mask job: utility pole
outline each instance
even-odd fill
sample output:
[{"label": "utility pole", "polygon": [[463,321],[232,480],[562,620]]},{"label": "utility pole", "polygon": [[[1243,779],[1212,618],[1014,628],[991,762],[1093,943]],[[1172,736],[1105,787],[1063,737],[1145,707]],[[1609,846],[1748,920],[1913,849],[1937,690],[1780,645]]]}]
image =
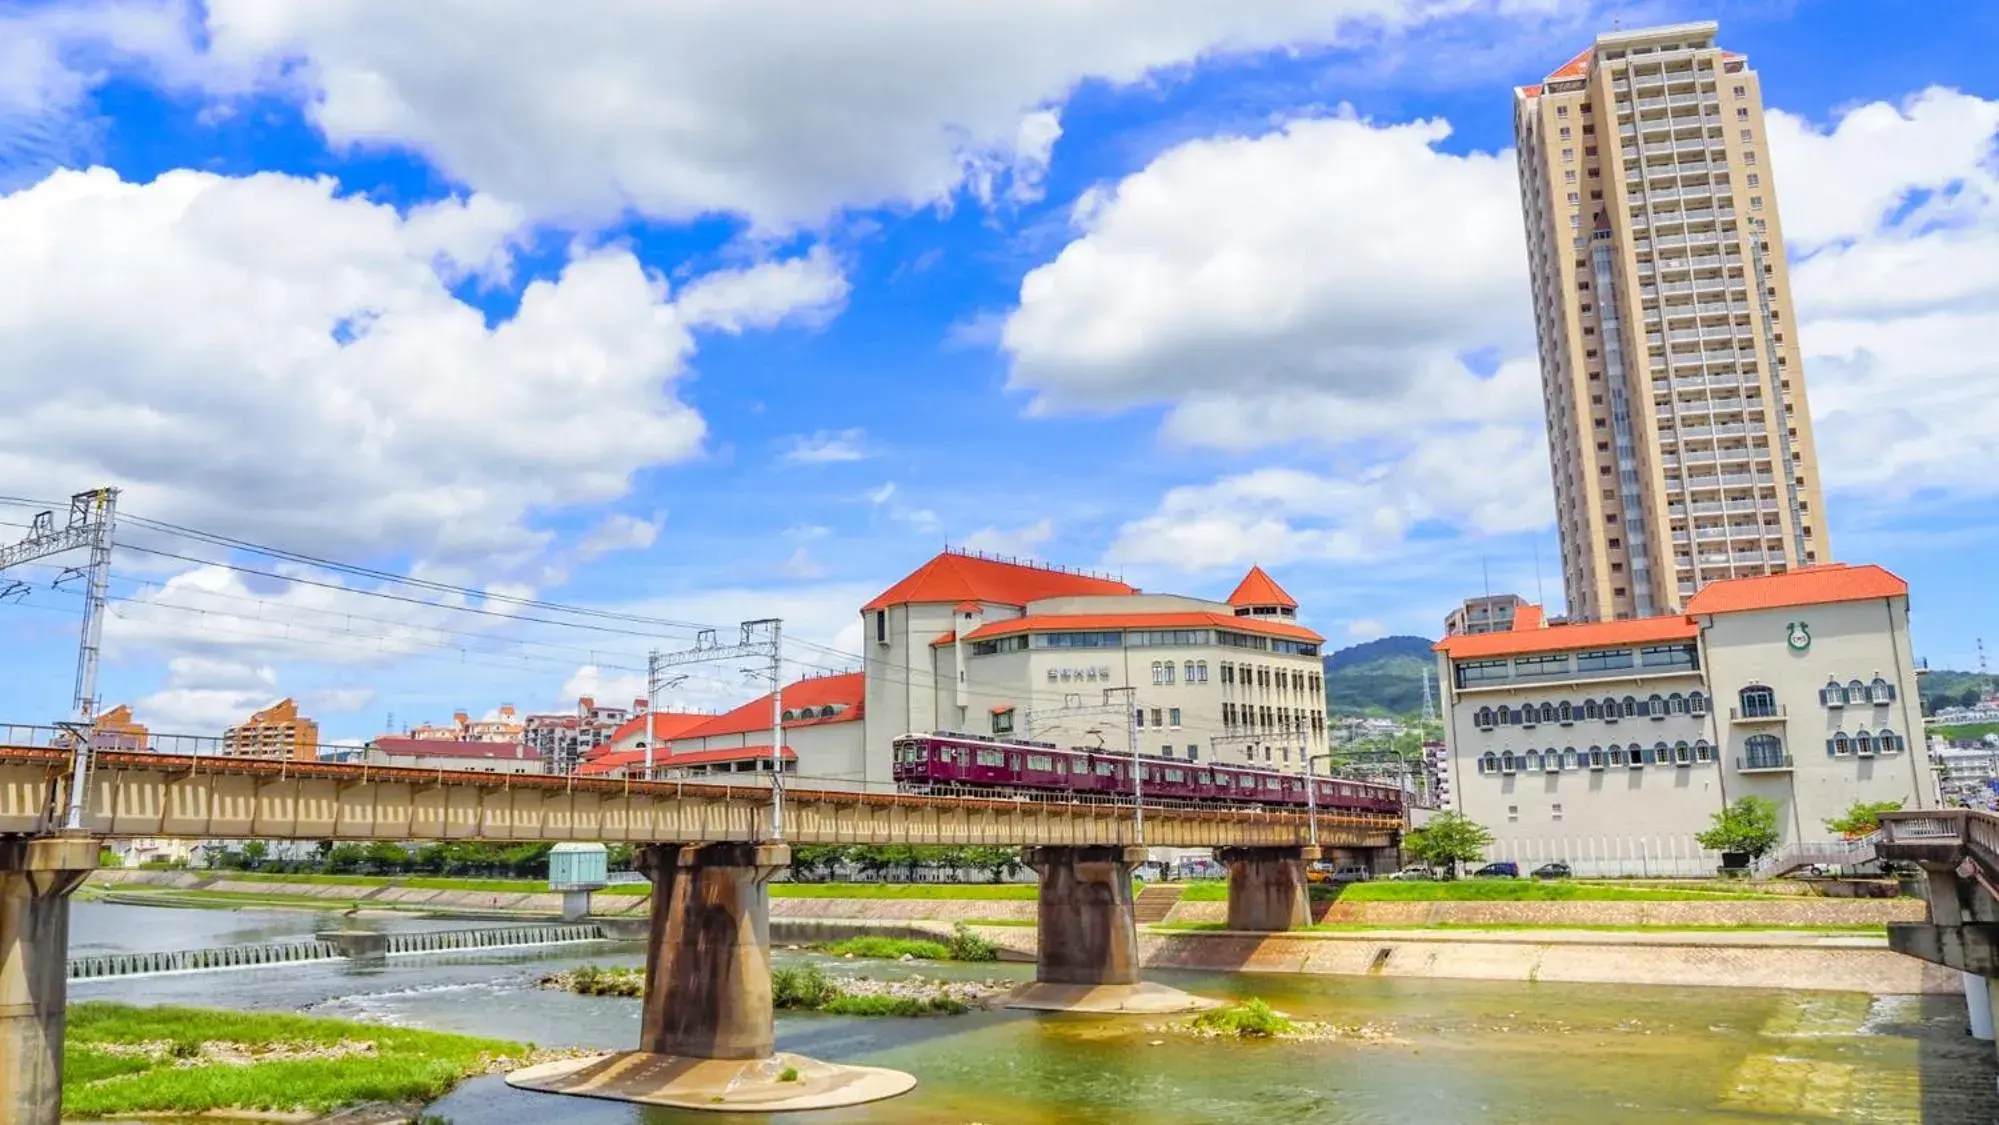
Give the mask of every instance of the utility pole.
[{"label": "utility pole", "polygon": [[1422,707],[1422,720],[1427,724],[1436,721],[1436,710],[1431,685],[1429,668],[1425,667],[1421,669],[1423,686]]},{"label": "utility pole", "polygon": [[75,741],[65,827],[75,829],[82,827],[82,810],[92,750],[92,736],[97,708],[97,683],[118,489],[108,487],[72,494],[67,525],[56,529],[52,510],[35,514],[27,537],[0,549],[0,569],[78,548],[89,548],[89,561],[83,568],[70,568],[57,578],[58,583],[80,574],[86,579],[85,605],[77,660],[72,719],[58,724],[70,733]]},{"label": "utility pole", "polygon": [[[663,684],[662,672],[665,668],[762,657],[768,660],[767,668],[759,678],[767,679],[771,686],[771,801],[770,842],[783,841],[782,724],[782,637],[781,618],[766,618],[742,621],[740,641],[733,645],[720,645],[715,629],[699,630],[693,648],[667,653],[652,652],[648,662],[649,711],[655,704],[656,693]],[[651,780],[654,740],[648,736],[646,759],[648,780]],[[650,736],[652,719],[648,718],[647,732]]]},{"label": "utility pole", "polygon": [[[1054,719],[1084,717],[1122,711],[1132,763],[1134,790],[1136,843],[1143,847],[1144,837],[1142,768],[1137,730],[1136,688],[1132,686],[1103,688],[1102,703],[1095,705],[1080,705],[1080,696],[1066,696],[1063,707],[1029,711],[1026,716],[1027,731],[1031,737],[1038,726]],[[1114,703],[1113,699],[1121,699],[1122,703]]]}]

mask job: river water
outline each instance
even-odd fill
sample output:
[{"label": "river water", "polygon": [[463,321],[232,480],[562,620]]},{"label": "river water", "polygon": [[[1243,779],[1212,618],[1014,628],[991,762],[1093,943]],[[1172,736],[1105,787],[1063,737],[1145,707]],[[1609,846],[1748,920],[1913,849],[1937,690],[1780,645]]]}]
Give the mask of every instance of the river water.
[{"label": "river water", "polygon": [[[1400,1125],[1411,1122],[1558,1125],[1826,1122],[1986,1125],[1999,1119],[1993,1046],[1969,1040],[1961,998],[1870,997],[1856,994],[1265,975],[1154,973],[1151,978],[1217,998],[1258,996],[1297,1018],[1371,1027],[1388,1041],[1252,1042],[1205,1040],[1150,1026],[1147,1020],[986,1012],[944,1019],[892,1020],[780,1015],[780,1049],[825,1059],[898,1067],[921,1081],[907,1097],[848,1110],[768,1119],[681,1113],[511,1090],[498,1077],[470,1081],[429,1110],[457,1125],[506,1125],[526,1121],[627,1125],[731,1121],[1018,1125],[1125,1123]],[[535,989],[536,976],[568,965],[641,963],[636,945],[610,943],[539,950],[397,958],[371,968],[334,963],[86,982],[72,985],[72,998],[292,1010],[560,1045],[629,1049],[637,1042],[638,1002]],[[217,911],[75,903],[74,953],[164,949],[309,937],[326,915],[280,910]],[[1026,978],[1031,966],[919,966],[918,972]],[[468,925],[463,921],[365,918],[344,921],[397,929]],[[884,975],[912,971],[910,966],[855,963],[840,968]]]}]

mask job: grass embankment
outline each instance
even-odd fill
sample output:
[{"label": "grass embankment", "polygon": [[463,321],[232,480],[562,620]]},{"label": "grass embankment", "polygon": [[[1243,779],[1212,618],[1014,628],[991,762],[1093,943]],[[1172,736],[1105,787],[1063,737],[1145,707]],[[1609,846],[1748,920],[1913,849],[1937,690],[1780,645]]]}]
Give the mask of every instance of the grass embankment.
[{"label": "grass embankment", "polygon": [[996,944],[973,933],[965,923],[959,922],[954,927],[952,935],[943,941],[863,936],[825,945],[825,951],[834,955],[860,958],[898,960],[904,957],[927,960],[946,960],[972,962],[988,962],[998,960],[998,948]]},{"label": "grass embankment", "polygon": [[1630,902],[1659,901],[1778,900],[1796,897],[1692,887],[1647,887],[1580,881],[1545,881],[1521,879],[1465,879],[1441,882],[1419,881],[1373,881],[1348,885],[1338,899],[1342,902],[1427,902],[1450,901],[1493,902]]},{"label": "grass embankment", "polygon": [[325,1112],[360,1102],[420,1103],[444,1095],[461,1079],[531,1058],[531,1045],[281,1013],[250,1013],[179,1007],[144,1008],[94,1001],[68,1007],[62,1108],[65,1116],[90,1117],[143,1113],[197,1114],[220,1110]]},{"label": "grass embankment", "polygon": [[827,883],[778,882],[769,885],[771,896],[781,898],[903,899],[958,900],[1035,900],[1038,896],[1038,885],[1029,883],[1015,884],[965,884]]},{"label": "grass embankment", "polygon": [[1927,728],[1926,735],[1939,736],[1952,741],[1965,741],[1980,740],[1990,734],[1999,734],[1999,723],[1971,723],[1943,725]]},{"label": "grass embankment", "polygon": [[[876,981],[865,978],[837,980],[816,963],[774,967],[771,975],[773,1006],[780,1010],[872,1017],[909,1017],[961,1014],[970,1010],[974,1002],[982,1003],[1005,988],[1000,982]],[[642,998],[645,978],[642,969],[587,965],[578,969],[541,978],[542,987],[559,988],[585,995]]]}]

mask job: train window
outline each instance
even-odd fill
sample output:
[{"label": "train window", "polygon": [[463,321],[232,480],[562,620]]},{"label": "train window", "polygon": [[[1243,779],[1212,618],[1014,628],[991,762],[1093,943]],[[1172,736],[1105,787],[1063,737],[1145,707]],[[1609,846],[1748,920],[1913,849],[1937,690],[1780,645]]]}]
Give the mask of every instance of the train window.
[{"label": "train window", "polygon": [[1201,771],[1195,775],[1198,784],[1207,785],[1212,784],[1213,780],[1213,775],[1207,771]]},{"label": "train window", "polygon": [[1027,768],[1031,770],[1048,771],[1054,769],[1054,761],[1051,757],[1044,755],[1026,755]]},{"label": "train window", "polygon": [[1170,783],[1184,783],[1186,779],[1185,771],[1177,769],[1168,769],[1164,771],[1165,780]]},{"label": "train window", "polygon": [[1114,775],[1115,771],[1115,767],[1112,763],[1104,762],[1097,762],[1095,765],[1095,773],[1099,776],[1109,777]]},{"label": "train window", "polygon": [[1280,788],[1281,784],[1278,778],[1274,777],[1266,777],[1264,780],[1264,789],[1275,790]]},{"label": "train window", "polygon": [[1006,765],[1006,755],[996,750],[979,749],[974,751],[974,764],[981,766],[994,767],[1000,767]]}]

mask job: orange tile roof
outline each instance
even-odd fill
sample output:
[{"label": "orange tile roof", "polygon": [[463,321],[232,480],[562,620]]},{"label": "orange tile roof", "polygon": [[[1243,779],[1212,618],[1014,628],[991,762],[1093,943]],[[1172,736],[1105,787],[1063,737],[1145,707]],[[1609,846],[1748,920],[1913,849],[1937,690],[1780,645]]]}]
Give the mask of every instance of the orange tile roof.
[{"label": "orange tile roof", "polygon": [[1560,67],[1545,77],[1544,82],[1553,82],[1559,80],[1584,76],[1588,71],[1588,65],[1594,52],[1594,47],[1586,48]]},{"label": "orange tile roof", "polygon": [[[865,687],[863,673],[859,671],[804,679],[784,687],[783,706],[788,710],[806,707],[845,706],[835,715],[830,717],[786,720],[784,725],[787,729],[854,721],[863,717]],[[720,716],[706,716],[702,722],[673,736],[676,740],[769,731],[771,723],[771,695],[767,693]]]},{"label": "orange tile roof", "polygon": [[863,613],[898,605],[977,602],[1019,606],[1049,597],[1088,595],[1130,595],[1137,590],[1117,580],[983,558],[946,550],[863,606]]},{"label": "orange tile roof", "polygon": [[[654,769],[753,759],[761,760],[769,757],[769,745],[762,745],[676,753],[668,750],[656,750],[654,760]],[[592,776],[613,774],[628,766],[643,766],[646,753],[644,749],[611,752],[582,762],[576,771],[579,776]],[[796,752],[788,746],[780,750],[783,759],[796,760]]]},{"label": "orange tile roof", "polygon": [[1204,611],[1179,611],[1154,613],[1031,615],[986,624],[964,635],[969,641],[1032,632],[1124,629],[1219,628],[1317,643],[1325,639],[1312,630],[1289,622]]},{"label": "orange tile roof", "polygon": [[1516,88],[1518,92],[1521,96],[1528,97],[1537,97],[1542,93],[1543,86],[1539,84],[1535,84]]},{"label": "orange tile roof", "polygon": [[1529,603],[1520,605],[1516,608],[1511,627],[1515,631],[1543,628],[1546,625],[1544,611],[1541,606]]},{"label": "orange tile roof", "polygon": [[1685,616],[1662,616],[1618,621],[1551,626],[1492,633],[1456,635],[1445,638],[1432,647],[1455,660],[1530,654],[1640,644],[1651,644],[1693,639],[1699,631],[1693,621]]},{"label": "orange tile roof", "polygon": [[1685,606],[1689,614],[1717,614],[1906,596],[1909,590],[1906,581],[1877,565],[1824,564],[1766,576],[1720,580],[1703,586]]},{"label": "orange tile roof", "polygon": [[1298,603],[1259,566],[1254,565],[1226,600],[1233,606],[1249,606],[1274,605],[1297,609]]},{"label": "orange tile roof", "polygon": [[607,742],[615,742],[641,734],[648,716],[652,721],[652,739],[657,742],[679,737],[687,730],[716,717],[708,714],[692,713],[657,712],[647,716],[635,717],[619,727],[608,737]]}]

